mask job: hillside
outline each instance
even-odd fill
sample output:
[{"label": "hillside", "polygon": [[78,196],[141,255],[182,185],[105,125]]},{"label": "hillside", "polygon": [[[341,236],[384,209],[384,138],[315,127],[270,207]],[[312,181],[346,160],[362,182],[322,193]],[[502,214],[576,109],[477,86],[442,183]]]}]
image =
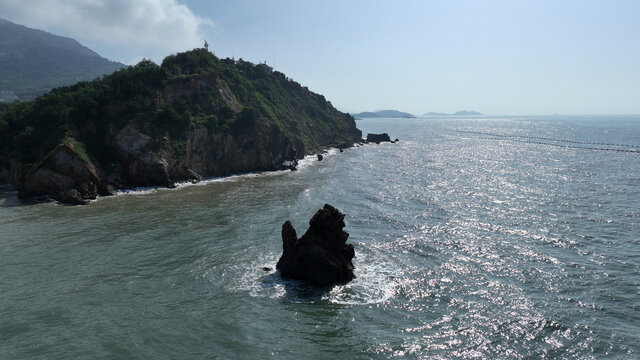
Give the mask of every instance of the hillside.
[{"label": "hillside", "polygon": [[9,101],[17,99],[32,99],[56,87],[73,84],[83,80],[91,80],[124,67],[121,63],[109,61],[72,39],[55,35],[39,30],[31,29],[0,18],[0,100]]},{"label": "hillside", "polygon": [[414,118],[415,116],[409,113],[397,111],[398,110],[382,110],[374,112],[363,112],[356,114],[352,114],[354,117],[359,119],[364,118]]},{"label": "hillside", "polygon": [[254,171],[275,170],[293,166],[295,159],[330,146],[346,147],[361,139],[361,134],[350,115],[339,112],[322,96],[314,93],[264,64],[255,65],[241,60],[219,59],[203,48],[165,58],[160,66],[148,60],[93,81],[56,89],[32,101],[12,104],[0,112],[0,181],[16,184],[22,197],[45,195],[64,202],[83,203],[99,195],[111,194],[117,188],[158,185],[171,186],[176,182]]}]

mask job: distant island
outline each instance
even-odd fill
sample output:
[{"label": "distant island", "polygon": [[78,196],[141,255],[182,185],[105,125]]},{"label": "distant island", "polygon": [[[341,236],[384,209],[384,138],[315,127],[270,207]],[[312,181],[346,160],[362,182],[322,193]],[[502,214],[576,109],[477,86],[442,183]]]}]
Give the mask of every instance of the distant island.
[{"label": "distant island", "polygon": [[92,80],[102,75],[109,74],[126,66],[123,64],[107,60],[73,39],[56,35],[39,30],[29,28],[0,18],[0,103],[18,100],[30,100],[57,87],[74,84],[80,81]]},{"label": "distant island", "polygon": [[374,112],[363,112],[351,115],[356,119],[371,118],[415,118],[415,116],[409,113],[397,111],[398,110],[382,110]]},{"label": "distant island", "polygon": [[484,115],[481,113],[476,111],[470,110],[462,110],[456,112],[452,114],[433,112],[428,112],[423,115],[424,116],[473,116]]}]

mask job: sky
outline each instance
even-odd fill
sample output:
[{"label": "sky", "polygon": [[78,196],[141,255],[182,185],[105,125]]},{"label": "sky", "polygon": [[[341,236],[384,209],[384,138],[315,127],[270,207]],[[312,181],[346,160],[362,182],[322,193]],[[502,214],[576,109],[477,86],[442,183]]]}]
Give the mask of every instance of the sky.
[{"label": "sky", "polygon": [[322,94],[340,110],[351,113],[387,109],[394,109],[419,115],[428,112],[453,112],[466,109],[494,115],[523,114],[640,114],[640,1],[634,0],[482,0],[388,0],[116,0],[0,0],[0,17],[17,23],[74,38],[106,58],[131,65],[146,57],[160,63],[164,56],[202,46],[206,39],[217,56],[267,63],[315,92]]}]

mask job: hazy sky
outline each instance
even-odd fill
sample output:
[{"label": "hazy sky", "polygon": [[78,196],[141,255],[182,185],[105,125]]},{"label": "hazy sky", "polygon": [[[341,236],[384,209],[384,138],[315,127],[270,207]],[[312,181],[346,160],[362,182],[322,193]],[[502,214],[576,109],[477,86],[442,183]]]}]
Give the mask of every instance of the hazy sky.
[{"label": "hazy sky", "polygon": [[201,46],[206,39],[217,56],[241,58],[254,62],[265,61],[315,92],[323,94],[341,111],[355,112],[390,108],[420,114],[430,111],[443,112],[471,109],[488,114],[618,114],[640,113],[640,1],[603,0],[547,1],[490,0],[394,1],[354,0],[327,1],[287,0],[275,1],[140,0],[0,0],[0,17],[29,26],[72,37],[108,58],[130,64],[145,56],[159,62],[165,55]]}]

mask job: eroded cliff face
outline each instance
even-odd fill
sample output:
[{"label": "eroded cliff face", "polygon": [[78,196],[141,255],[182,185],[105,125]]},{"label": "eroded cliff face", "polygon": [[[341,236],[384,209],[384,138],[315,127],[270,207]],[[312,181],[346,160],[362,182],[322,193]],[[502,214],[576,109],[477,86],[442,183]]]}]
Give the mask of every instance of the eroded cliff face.
[{"label": "eroded cliff face", "polygon": [[21,198],[45,195],[65,203],[74,204],[84,204],[90,199],[94,199],[100,194],[105,195],[109,193],[103,180],[104,176],[100,170],[79,155],[78,151],[73,148],[73,144],[69,143],[60,146],[53,151],[35,171],[26,175],[23,182],[19,184],[19,194]]},{"label": "eroded cliff face", "polygon": [[247,133],[235,137],[229,134],[211,133],[204,127],[200,127],[191,132],[188,137],[187,154],[184,164],[190,169],[204,176],[224,176],[237,173],[256,171],[278,170],[283,162],[295,160],[297,154],[296,150],[277,125],[262,122],[252,127]]},{"label": "eroded cliff face", "polygon": [[147,150],[152,142],[152,137],[142,132],[133,124],[128,124],[111,139],[107,141],[120,159],[109,169],[103,169],[85,160],[70,145],[60,146],[34,171],[27,174],[20,174],[24,167],[17,162],[9,169],[4,169],[5,177],[17,180],[20,198],[47,195],[52,199],[71,204],[83,204],[99,195],[112,195],[115,189],[148,186],[163,186],[172,187],[176,182],[199,181],[204,177],[225,176],[246,172],[278,170],[283,168],[283,162],[296,160],[297,151],[277,125],[261,120],[245,133],[235,136],[231,134],[211,133],[204,127],[198,127],[188,133],[186,154],[180,156],[167,147],[154,151]]}]

